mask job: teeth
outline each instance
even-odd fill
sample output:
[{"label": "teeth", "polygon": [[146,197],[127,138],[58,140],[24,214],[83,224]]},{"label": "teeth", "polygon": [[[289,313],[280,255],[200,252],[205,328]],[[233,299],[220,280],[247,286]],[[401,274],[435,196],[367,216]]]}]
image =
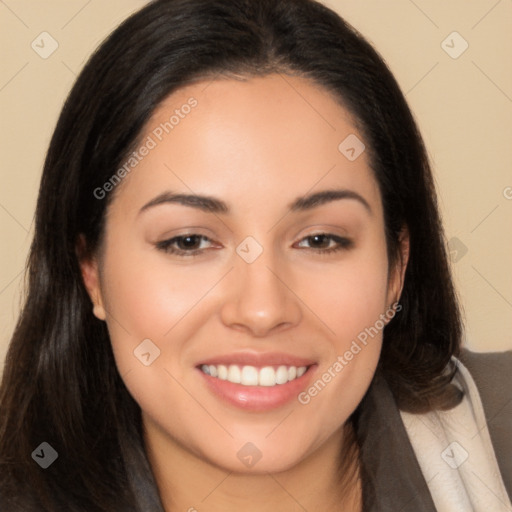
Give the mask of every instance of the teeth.
[{"label": "teeth", "polygon": [[255,367],[249,366],[244,366],[242,370],[240,383],[241,382],[245,385],[249,385],[253,386],[258,385],[258,371]]},{"label": "teeth", "polygon": [[235,365],[230,365],[228,371],[227,380],[233,383],[241,383],[241,372],[239,367]]},{"label": "teeth", "polygon": [[[222,380],[227,380],[228,375],[228,371],[226,366],[224,365],[218,365],[217,368],[217,377]],[[203,367],[205,366],[207,365],[203,365]]]},{"label": "teeth", "polygon": [[234,383],[249,386],[262,386],[269,387],[284,384],[302,376],[306,371],[308,367],[283,366],[276,367],[268,366],[260,368],[247,365],[241,368],[237,365],[231,365],[228,367],[224,365],[202,365],[201,369],[205,374]]},{"label": "teeth", "polygon": [[274,386],[276,382],[275,376],[275,372],[274,368],[270,367],[263,367],[259,372],[259,376],[258,381],[260,386]]},{"label": "teeth", "polygon": [[275,376],[276,384],[283,384],[287,382],[288,382],[288,371],[286,366],[279,366]]}]

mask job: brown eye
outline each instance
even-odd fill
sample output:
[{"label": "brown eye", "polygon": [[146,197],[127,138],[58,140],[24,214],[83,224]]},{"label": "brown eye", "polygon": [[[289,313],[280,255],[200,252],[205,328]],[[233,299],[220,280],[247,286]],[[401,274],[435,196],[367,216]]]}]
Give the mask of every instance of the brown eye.
[{"label": "brown eye", "polygon": [[193,249],[197,249],[199,246],[201,241],[201,237],[197,235],[191,235],[189,236],[179,237],[176,241],[178,248],[185,250]]},{"label": "brown eye", "polygon": [[211,243],[210,239],[204,235],[194,234],[187,234],[185,235],[177,236],[170,239],[159,242],[155,245],[158,249],[167,253],[185,256],[194,256],[203,252],[207,247],[202,246],[203,242]]},{"label": "brown eye", "polygon": [[[310,249],[318,253],[332,253],[344,249],[349,249],[353,244],[351,240],[333,234],[319,233],[318,234],[310,235],[302,239],[299,243],[299,247],[303,247],[307,249]],[[305,242],[308,242],[309,247],[300,246]]]}]

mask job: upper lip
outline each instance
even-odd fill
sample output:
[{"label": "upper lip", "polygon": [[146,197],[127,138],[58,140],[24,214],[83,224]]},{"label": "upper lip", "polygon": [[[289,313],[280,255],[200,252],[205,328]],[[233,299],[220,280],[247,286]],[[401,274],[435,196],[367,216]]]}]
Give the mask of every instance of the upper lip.
[{"label": "upper lip", "polygon": [[313,360],[299,357],[291,354],[276,352],[256,353],[258,352],[238,352],[229,354],[218,355],[201,361],[197,366],[208,365],[229,365],[252,366],[258,367],[271,366],[294,366],[298,367],[305,366],[309,366],[316,363]]}]

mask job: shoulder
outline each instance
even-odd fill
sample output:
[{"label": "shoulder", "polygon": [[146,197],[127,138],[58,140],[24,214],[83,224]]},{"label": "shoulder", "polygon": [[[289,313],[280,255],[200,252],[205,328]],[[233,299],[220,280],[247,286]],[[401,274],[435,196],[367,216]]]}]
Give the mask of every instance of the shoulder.
[{"label": "shoulder", "polygon": [[459,358],[463,364],[470,372],[478,388],[485,407],[487,401],[489,406],[500,403],[503,400],[512,401],[512,350],[503,352],[478,353],[463,349]]},{"label": "shoulder", "polygon": [[469,371],[478,389],[484,410],[489,431],[496,455],[504,481],[510,496],[512,496],[512,438],[511,434],[512,430],[512,351],[484,353],[477,353],[464,349],[459,358],[462,363]]}]

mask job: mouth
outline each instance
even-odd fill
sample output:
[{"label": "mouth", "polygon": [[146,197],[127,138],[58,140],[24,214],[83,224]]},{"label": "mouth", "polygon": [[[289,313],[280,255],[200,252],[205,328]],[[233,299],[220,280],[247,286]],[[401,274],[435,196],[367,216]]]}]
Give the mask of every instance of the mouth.
[{"label": "mouth", "polygon": [[292,402],[297,399],[298,394],[306,388],[312,377],[318,365],[309,360],[275,354],[239,354],[203,362],[196,367],[208,390],[216,399],[220,399],[224,403],[248,411],[261,412],[276,409]]},{"label": "mouth", "polygon": [[203,373],[217,379],[226,381],[244,386],[258,386],[271,387],[285,384],[299,378],[306,373],[308,366],[267,366],[260,368],[249,365],[242,366],[233,364],[228,366],[224,365],[208,365],[204,364],[199,368]]}]

